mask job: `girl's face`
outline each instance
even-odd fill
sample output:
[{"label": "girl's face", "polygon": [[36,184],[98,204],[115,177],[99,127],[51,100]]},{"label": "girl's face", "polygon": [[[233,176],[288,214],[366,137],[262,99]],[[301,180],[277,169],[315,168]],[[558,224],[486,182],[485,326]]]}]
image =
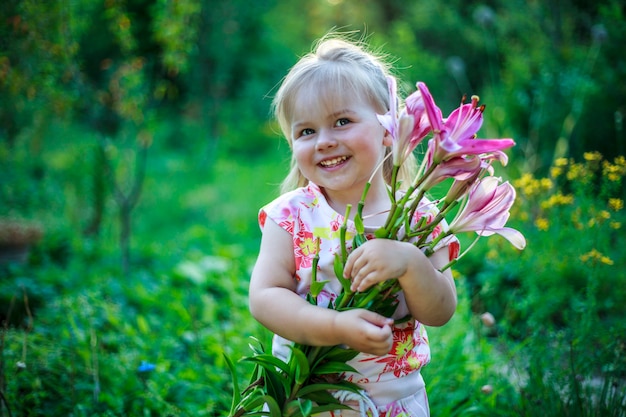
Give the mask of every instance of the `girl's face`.
[{"label": "girl's face", "polygon": [[[301,173],[309,180],[321,187],[329,197],[341,201],[358,201],[367,182],[384,157],[386,146],[391,146],[391,138],[379,122],[376,115],[376,111],[370,103],[353,94],[352,96],[331,92],[327,94],[313,88],[305,88],[297,97],[291,124],[291,133],[294,156]],[[382,169],[378,169],[371,184],[383,184]]]}]

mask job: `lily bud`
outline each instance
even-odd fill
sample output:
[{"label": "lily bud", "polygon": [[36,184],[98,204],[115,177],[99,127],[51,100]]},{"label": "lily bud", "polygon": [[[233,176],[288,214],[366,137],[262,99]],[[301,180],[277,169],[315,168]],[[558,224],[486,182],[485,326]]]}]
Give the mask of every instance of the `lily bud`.
[{"label": "lily bud", "polygon": [[491,313],[487,312],[484,312],[480,317],[481,321],[485,327],[490,328],[494,326],[496,322],[495,318],[494,317]]},{"label": "lily bud", "polygon": [[492,394],[493,392],[493,386],[488,384],[481,387],[481,392],[486,395]]}]

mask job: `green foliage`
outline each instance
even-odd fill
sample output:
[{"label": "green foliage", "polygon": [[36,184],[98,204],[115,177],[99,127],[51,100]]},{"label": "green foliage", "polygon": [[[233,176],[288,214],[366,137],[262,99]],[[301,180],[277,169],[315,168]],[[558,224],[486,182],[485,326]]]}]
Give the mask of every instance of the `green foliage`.
[{"label": "green foliage", "polygon": [[251,346],[254,355],[239,360],[256,364],[249,385],[240,392],[236,369],[231,360],[226,358],[233,377],[234,387],[233,400],[229,416],[257,415],[267,407],[271,416],[283,416],[306,417],[325,411],[347,408],[328,392],[338,390],[359,393],[359,388],[356,384],[335,378],[340,373],[354,369],[345,363],[356,356],[356,351],[332,346],[326,347],[292,346],[289,360],[285,362],[270,353],[266,353],[264,346],[256,338]]},{"label": "green foliage", "polygon": [[[26,410],[37,415],[177,415],[185,416],[218,415],[230,398],[223,393],[229,385],[224,373],[223,354],[239,355],[245,345],[246,335],[259,334],[260,329],[246,317],[246,284],[240,278],[248,265],[234,259],[219,257],[202,257],[183,261],[173,269],[157,276],[145,271],[125,281],[117,280],[101,267],[97,273],[86,274],[75,266],[44,275],[29,268],[16,269],[3,277],[2,294],[29,295],[21,305],[28,313],[13,307],[11,311],[2,311],[3,316],[21,314],[26,325],[2,330],[3,350],[2,355],[4,390],[8,404],[14,412],[21,414]],[[72,291],[79,284],[86,290]]]},{"label": "green foliage", "polygon": [[[523,337],[540,327],[555,327],[570,326],[584,310],[587,317],[581,324],[593,322],[599,318],[610,318],[616,313],[615,307],[626,303],[626,292],[622,290],[626,267],[622,254],[624,215],[622,184],[626,169],[623,156],[612,161],[606,160],[598,153],[587,153],[583,164],[563,159],[556,161],[551,177],[537,178],[527,173],[514,182],[519,194],[516,210],[512,214],[512,224],[525,233],[530,250],[515,254],[500,245],[492,245],[484,255],[482,265],[476,270],[468,270],[468,276],[478,304],[498,315],[506,315],[510,332],[517,337]],[[537,253],[550,253],[558,256],[537,256]]]},{"label": "green foliage", "polygon": [[547,415],[624,415],[626,407],[620,394],[626,369],[626,363],[620,358],[624,352],[626,328],[617,311],[626,303],[626,293],[623,288],[626,266],[621,247],[625,244],[622,229],[625,222],[622,184],[626,169],[623,156],[608,161],[598,153],[586,153],[583,163],[560,158],[552,168],[550,177],[536,178],[527,173],[514,182],[519,193],[517,208],[512,214],[512,224],[524,232],[528,240],[528,247],[522,254],[507,250],[506,245],[492,244],[474,259],[471,253],[464,270],[473,311],[477,313],[488,311],[499,319],[498,325],[487,334],[505,341],[505,346],[516,346],[517,358],[512,355],[506,366],[515,368],[523,378],[519,393],[523,396],[515,409],[518,415],[533,415],[539,404]]}]

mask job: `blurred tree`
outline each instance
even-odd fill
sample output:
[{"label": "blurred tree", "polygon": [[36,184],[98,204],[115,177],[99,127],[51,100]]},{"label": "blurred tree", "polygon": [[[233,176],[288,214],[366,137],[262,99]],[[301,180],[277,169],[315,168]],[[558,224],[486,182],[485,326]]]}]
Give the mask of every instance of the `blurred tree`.
[{"label": "blurred tree", "polygon": [[[0,195],[4,206],[20,202],[20,211],[28,204],[28,195],[46,196],[22,185],[38,183],[50,168],[39,156],[51,126],[61,122],[81,126],[109,145],[105,147],[93,140],[89,187],[89,219],[82,219],[86,233],[98,234],[113,189],[135,190],[133,169],[122,168],[123,163],[134,163],[128,152],[142,152],[148,136],[175,148],[204,146],[206,158],[235,155],[248,157],[263,154],[270,138],[278,136],[268,121],[269,97],[290,66],[320,37],[333,28],[342,31],[361,31],[373,45],[389,53],[408,93],[418,79],[427,82],[445,113],[457,106],[461,95],[479,93],[487,108],[485,136],[514,136],[530,170],[543,169],[557,155],[577,155],[589,149],[600,149],[607,157],[624,151],[623,123],[626,67],[621,45],[625,39],[624,6],[620,0],[544,2],[517,0],[428,1],[370,0],[359,2],[340,0],[289,2],[263,0],[252,3],[240,0],[77,0],[69,2],[41,2],[33,0],[4,0],[0,5],[0,175],[11,180],[0,183]],[[107,158],[123,158],[110,162],[112,169],[106,170]]]},{"label": "blurred tree", "polygon": [[[0,10],[3,24],[0,63],[0,93],[4,98],[0,107],[0,118],[3,128],[0,132],[1,143],[11,148],[25,127],[30,129],[23,139],[30,144],[31,157],[36,160],[43,143],[43,134],[50,118],[74,116],[104,139],[119,139],[108,141],[109,145],[138,149],[143,162],[149,141],[141,139],[150,135],[156,110],[168,99],[178,99],[176,76],[188,69],[188,56],[195,40],[197,16],[200,10],[196,0],[123,0],[59,2],[15,1],[2,2]],[[127,261],[130,235],[130,213],[139,198],[143,171],[122,180],[129,183],[127,195],[119,191],[122,187],[119,175],[133,170],[121,170],[117,174],[106,168],[113,166],[107,159],[114,155],[127,153],[103,152],[100,144],[94,142],[93,175],[92,218],[86,229],[87,233],[98,234],[109,189],[115,189],[121,213],[121,244]],[[119,142],[122,137],[135,137],[129,146]],[[3,158],[10,162],[12,153],[2,152]],[[119,135],[120,129],[136,133]],[[145,169],[145,163],[139,163],[139,170]],[[42,162],[40,170],[46,170]]]},{"label": "blurred tree", "polygon": [[33,128],[31,149],[35,157],[41,148],[41,131],[50,117],[67,117],[77,99],[76,91],[71,86],[72,79],[77,70],[75,57],[78,51],[78,46],[75,41],[77,33],[81,30],[80,25],[73,24],[71,7],[61,2],[41,2],[30,0],[5,0],[0,5],[0,94],[3,98],[0,102],[0,138],[10,146],[14,145],[17,135],[25,128]]},{"label": "blurred tree", "polygon": [[[145,0],[119,1],[110,0],[103,4],[103,9],[95,12],[94,19],[102,19],[101,24],[92,26],[85,34],[82,40],[85,62],[90,62],[85,71],[88,102],[83,102],[82,109],[92,127],[102,135],[102,149],[95,147],[94,190],[93,216],[87,231],[91,233],[98,233],[106,199],[99,195],[109,189],[113,190],[113,196],[119,210],[120,244],[123,272],[128,273],[130,266],[131,213],[139,201],[145,177],[147,151],[152,142],[154,123],[159,107],[170,102],[181,100],[177,75],[188,71],[188,57],[197,33],[197,17],[201,9],[195,1]],[[121,156],[115,164],[111,159],[117,155]],[[119,128],[131,134],[118,134]],[[123,138],[131,138],[130,143],[123,143]],[[102,182],[108,182],[110,187],[103,186]]]},{"label": "blurred tree", "polygon": [[266,120],[268,107],[260,104],[266,92],[267,81],[276,69],[272,67],[273,59],[272,46],[268,40],[269,28],[264,20],[264,16],[274,3],[274,0],[264,0],[253,2],[238,0],[201,0],[197,41],[190,57],[190,66],[194,69],[184,77],[185,87],[188,92],[186,111],[187,116],[200,121],[207,150],[206,157],[210,159],[216,156],[215,152],[221,139],[227,138],[224,144],[227,149],[253,154],[258,150],[255,146],[255,138],[249,138],[244,129],[253,127],[254,135],[259,136],[258,123],[244,123],[245,119],[256,122]]},{"label": "blurred tree", "polygon": [[624,4],[618,0],[598,2],[570,0],[563,2],[543,2],[519,0],[463,1],[434,2],[426,0],[419,0],[403,6],[404,12],[388,25],[388,29],[378,39],[392,55],[398,57],[396,65],[404,79],[411,82],[424,80],[440,100],[444,112],[455,106],[462,94],[480,94],[487,106],[486,129],[494,135],[514,136],[520,146],[515,149],[525,157],[527,171],[546,170],[554,158],[561,156],[580,156],[584,151],[599,150],[610,157],[624,152],[624,139],[622,125],[626,84],[618,81],[625,78],[626,58],[619,52],[626,37]]}]

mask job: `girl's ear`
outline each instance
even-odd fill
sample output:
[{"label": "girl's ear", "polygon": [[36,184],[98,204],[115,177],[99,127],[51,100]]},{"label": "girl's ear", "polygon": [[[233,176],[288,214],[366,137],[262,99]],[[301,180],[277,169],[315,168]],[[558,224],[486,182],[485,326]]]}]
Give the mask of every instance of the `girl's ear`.
[{"label": "girl's ear", "polygon": [[392,146],[393,140],[393,139],[390,132],[387,130],[385,130],[385,133],[383,139],[383,145],[388,147]]}]

